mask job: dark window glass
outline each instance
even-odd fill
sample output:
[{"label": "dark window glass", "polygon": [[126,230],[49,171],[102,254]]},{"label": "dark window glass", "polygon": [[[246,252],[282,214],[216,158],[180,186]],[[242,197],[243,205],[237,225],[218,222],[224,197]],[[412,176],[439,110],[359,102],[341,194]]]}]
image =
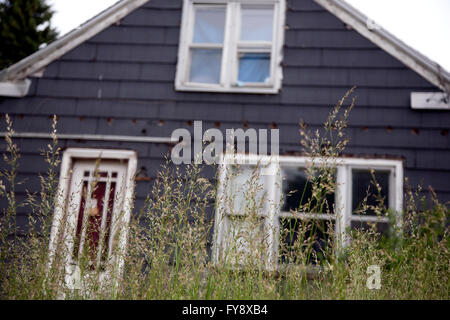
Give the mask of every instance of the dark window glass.
[{"label": "dark window glass", "polygon": [[[284,211],[289,212],[290,210],[297,211],[300,206],[308,203],[312,196],[312,190],[313,182],[309,181],[307,173],[304,168],[283,168],[283,178],[282,187],[284,198],[284,203],[282,209]],[[316,208],[315,213],[334,213],[335,193],[326,192],[323,189],[323,194],[320,198],[321,200],[319,204],[315,201],[311,201],[311,208]]]},{"label": "dark window glass", "polygon": [[[361,208],[365,197],[368,196],[366,204],[369,206],[378,206],[380,203],[379,199],[383,199],[384,206],[389,209],[389,177],[390,173],[387,171],[374,171],[374,180],[370,170],[352,170],[352,206],[353,212]],[[373,209],[369,208],[365,214],[368,215],[376,215]],[[378,191],[375,183],[375,179],[381,188],[380,194]]]},{"label": "dark window glass", "polygon": [[279,262],[284,263],[294,263],[298,261],[298,258],[302,256],[305,262],[309,263],[316,264],[326,258],[328,250],[330,249],[330,241],[334,235],[334,221],[324,220],[305,220],[290,218],[280,218],[280,249]]},{"label": "dark window glass", "polygon": [[386,222],[371,222],[359,221],[355,220],[351,222],[351,228],[353,229],[370,230],[374,227],[376,232],[386,236],[389,234],[389,229],[390,231],[389,224]]},{"label": "dark window glass", "polygon": [[108,172],[99,172],[98,175],[98,177],[104,178],[108,177]]},{"label": "dark window glass", "polygon": [[74,250],[73,252],[75,259],[77,259],[80,246],[83,229],[84,215],[87,214],[86,224],[86,234],[84,240],[85,247],[84,248],[88,252],[93,269],[94,268],[101,236],[104,236],[104,245],[102,255],[102,260],[105,261],[108,253],[108,246],[110,234],[113,207],[114,205],[116,184],[114,182],[110,184],[108,206],[106,213],[106,226],[103,235],[101,229],[102,223],[103,207],[105,198],[107,191],[107,182],[99,182],[95,185],[89,202],[91,207],[85,209],[87,197],[88,181],[83,181],[82,194],[79,209]]}]

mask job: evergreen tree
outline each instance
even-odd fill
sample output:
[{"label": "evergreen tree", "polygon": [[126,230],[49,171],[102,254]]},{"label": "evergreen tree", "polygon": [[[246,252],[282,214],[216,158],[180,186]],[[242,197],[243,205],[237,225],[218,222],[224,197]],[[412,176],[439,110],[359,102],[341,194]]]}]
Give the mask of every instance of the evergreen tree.
[{"label": "evergreen tree", "polygon": [[46,0],[0,0],[0,70],[5,68],[31,54],[38,50],[42,44],[46,44],[56,39],[57,35],[56,31],[51,25],[51,20],[53,13],[49,5],[46,4]]}]

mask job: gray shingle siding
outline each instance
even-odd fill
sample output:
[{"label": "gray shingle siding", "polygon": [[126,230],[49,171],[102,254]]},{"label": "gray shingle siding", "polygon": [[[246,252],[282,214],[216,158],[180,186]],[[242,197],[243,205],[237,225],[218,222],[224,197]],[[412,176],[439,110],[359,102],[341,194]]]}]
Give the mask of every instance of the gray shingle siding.
[{"label": "gray shingle siding", "polygon": [[[347,153],[357,155],[401,157],[405,160],[405,174],[413,185],[421,182],[435,187],[441,200],[450,201],[450,111],[419,111],[410,109],[410,92],[439,90],[416,73],[347,26],[338,19],[310,0],[288,0],[283,67],[284,78],[281,92],[275,95],[175,92],[174,85],[181,15],[181,0],[153,0],[49,65],[42,78],[34,78],[30,92],[24,99],[0,99],[0,111],[11,114],[16,132],[50,132],[51,114],[57,114],[59,119],[58,130],[62,133],[80,133],[145,136],[170,136],[174,128],[185,127],[192,131],[189,121],[204,120],[204,128],[218,126],[222,129],[242,127],[244,123],[256,128],[270,128],[274,123],[280,130],[281,152],[300,152],[298,129],[298,123],[301,118],[313,129],[319,127],[334,104],[353,85],[358,85],[356,107],[351,115],[348,133],[351,140]],[[123,148],[136,150],[138,154],[138,168],[145,169],[153,179],[170,146],[153,144],[62,140],[61,147]],[[39,155],[39,150],[45,147],[49,140],[16,139],[22,151],[20,177],[29,179],[17,189],[23,197],[26,191],[39,191],[39,181],[37,174],[45,171],[45,164]],[[137,185],[137,208],[142,203],[153,182],[139,181]],[[1,143],[1,152],[6,147]]]}]

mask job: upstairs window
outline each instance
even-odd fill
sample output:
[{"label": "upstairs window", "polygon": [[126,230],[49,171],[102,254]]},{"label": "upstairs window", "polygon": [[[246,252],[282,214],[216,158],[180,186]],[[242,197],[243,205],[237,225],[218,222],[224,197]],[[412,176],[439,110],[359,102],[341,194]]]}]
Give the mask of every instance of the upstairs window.
[{"label": "upstairs window", "polygon": [[176,90],[195,91],[265,93],[277,93],[281,87],[282,72],[281,65],[284,28],[285,0],[258,1],[254,0],[231,1],[207,1],[185,0],[184,4],[176,81]]}]

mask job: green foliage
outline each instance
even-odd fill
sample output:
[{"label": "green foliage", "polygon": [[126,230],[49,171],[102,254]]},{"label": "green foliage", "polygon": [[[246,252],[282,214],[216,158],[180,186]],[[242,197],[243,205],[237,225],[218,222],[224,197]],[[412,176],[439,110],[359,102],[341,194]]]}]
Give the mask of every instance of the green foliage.
[{"label": "green foliage", "polygon": [[[449,213],[448,204],[440,204],[431,188],[432,205],[426,206],[420,188],[416,192],[406,189],[402,229],[393,227],[388,238],[382,238],[375,227],[352,231],[350,244],[344,250],[331,241],[328,247],[316,254],[310,251],[318,227],[301,222],[288,231],[288,236],[298,233],[295,241],[286,248],[281,248],[289,262],[277,270],[268,270],[260,256],[262,242],[255,232],[248,232],[249,228],[256,226],[261,206],[256,199],[260,187],[257,176],[253,175],[242,194],[250,200],[244,216],[236,217],[242,227],[235,234],[249,244],[247,260],[232,245],[221,263],[213,265],[208,248],[211,243],[214,224],[209,213],[217,196],[215,185],[203,177],[199,166],[176,167],[166,166],[162,168],[144,206],[132,217],[128,230],[128,244],[126,252],[120,254],[124,261],[123,272],[111,271],[111,281],[101,281],[101,268],[93,270],[89,264],[89,255],[79,261],[80,285],[73,289],[65,280],[65,260],[68,253],[60,243],[57,250],[49,255],[50,225],[57,187],[56,171],[60,161],[54,123],[53,142],[43,153],[49,165],[47,173],[41,180],[42,190],[37,200],[34,194],[24,203],[18,203],[15,196],[15,185],[21,182],[17,180],[19,150],[12,140],[12,123],[6,115],[8,129],[4,159],[8,168],[0,173],[0,195],[8,205],[0,213],[0,299],[291,299],[449,299],[450,289],[449,269],[450,249],[448,221]],[[343,131],[353,103],[339,115],[343,100],[334,109],[326,123],[324,136],[301,129],[302,143],[311,157],[323,156],[330,160],[337,157],[347,142]],[[309,169],[312,195],[299,211],[326,206],[326,195],[334,192],[333,166],[324,168],[313,163]],[[20,237],[15,221],[17,209],[26,205],[32,213],[27,237]],[[368,266],[380,267],[381,288],[368,289]],[[360,210],[363,215],[367,209],[377,212],[386,212],[383,201],[377,201],[377,207],[371,208],[363,204]],[[228,203],[233,207],[233,199],[223,199]],[[331,237],[335,232],[331,226],[328,231]],[[61,222],[61,231],[66,226]]]},{"label": "green foliage", "polygon": [[49,5],[47,5],[45,0],[5,0],[0,3],[0,70],[28,56],[38,50],[42,44],[47,44],[56,39],[57,33],[55,29],[51,27],[51,20],[53,13]]}]

